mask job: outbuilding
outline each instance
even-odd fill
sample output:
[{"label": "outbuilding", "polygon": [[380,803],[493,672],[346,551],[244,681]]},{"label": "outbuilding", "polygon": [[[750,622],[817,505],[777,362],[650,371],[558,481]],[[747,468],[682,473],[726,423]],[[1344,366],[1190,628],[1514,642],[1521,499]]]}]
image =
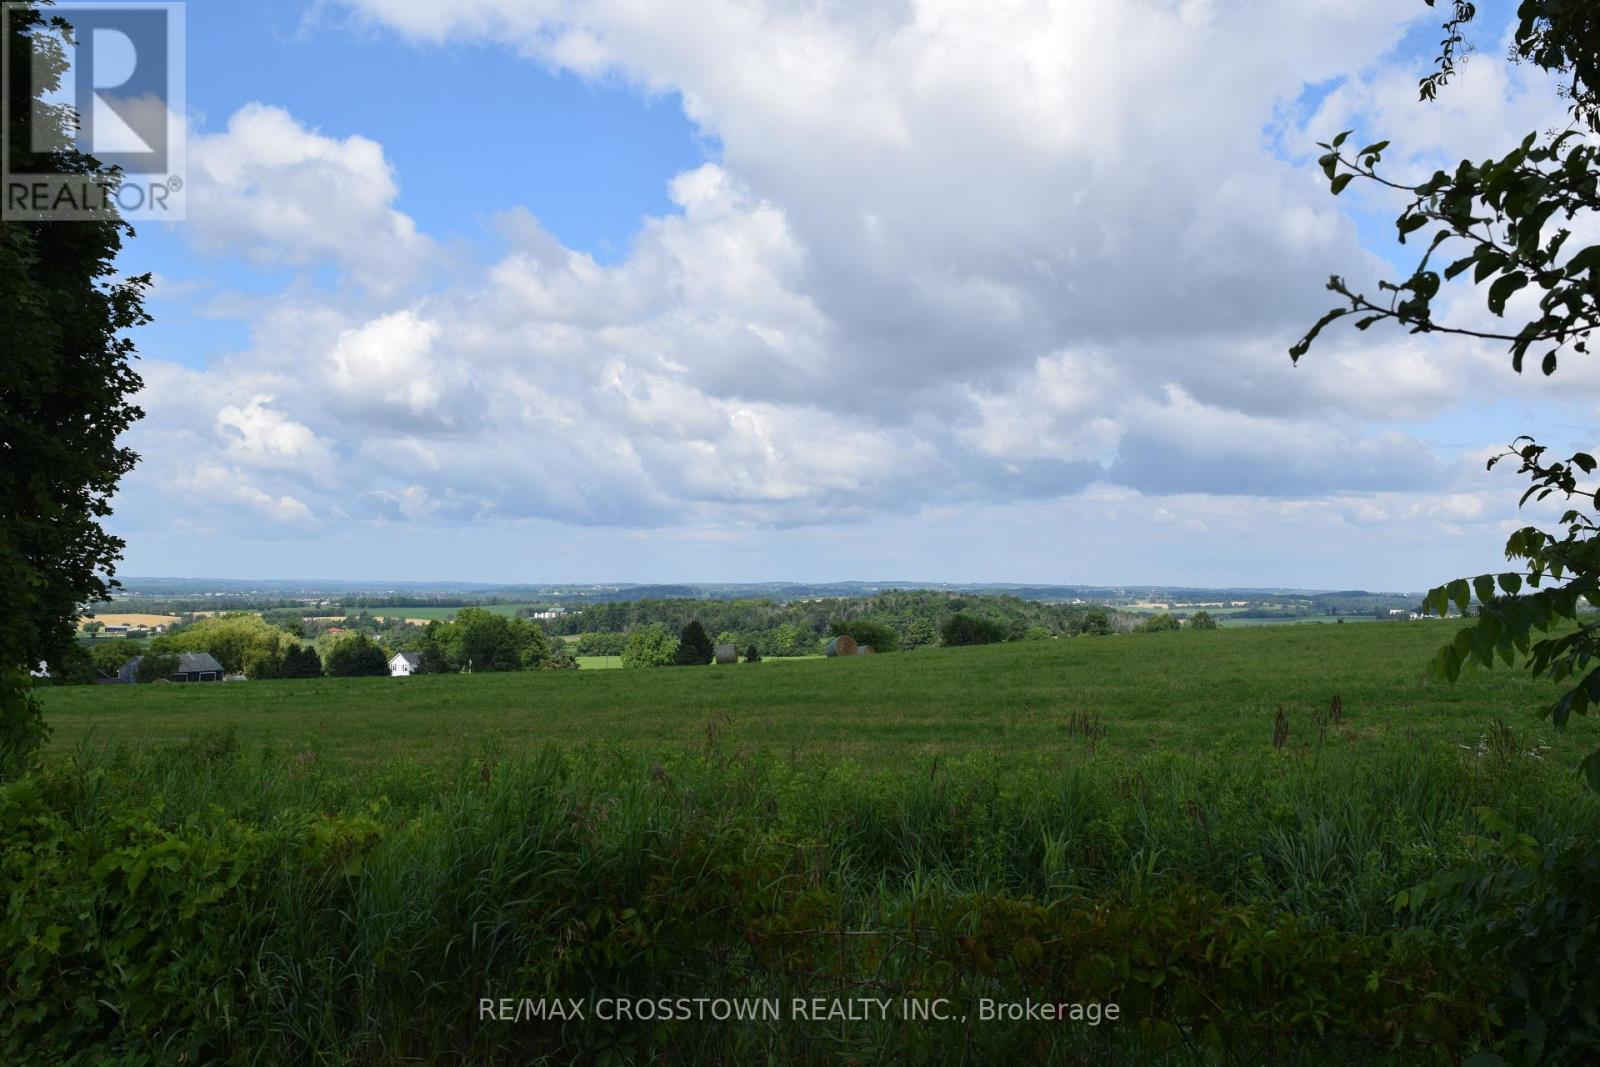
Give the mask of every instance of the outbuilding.
[{"label": "outbuilding", "polygon": [[392,677],[405,677],[418,673],[420,666],[420,654],[412,652],[402,652],[394,655],[389,661],[389,667]]},{"label": "outbuilding", "polygon": [[[211,654],[187,652],[176,654],[177,668],[168,678],[175,682],[221,682],[224,677],[223,667]],[[119,671],[117,681],[124,683],[138,682],[138,672],[144,656],[136,656],[127,661]]]}]

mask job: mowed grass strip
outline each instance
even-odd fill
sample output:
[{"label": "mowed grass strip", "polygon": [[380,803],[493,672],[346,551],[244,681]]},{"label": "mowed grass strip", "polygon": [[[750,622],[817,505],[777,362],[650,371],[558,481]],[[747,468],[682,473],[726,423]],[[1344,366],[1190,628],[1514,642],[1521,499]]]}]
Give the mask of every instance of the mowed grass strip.
[{"label": "mowed grass strip", "polygon": [[[1322,747],[1358,754],[1378,746],[1474,745],[1494,717],[1509,723],[1528,747],[1548,743],[1552,760],[1573,760],[1600,742],[1600,724],[1585,717],[1559,735],[1540,714],[1558,691],[1515,670],[1472,673],[1453,686],[1425,678],[1426,662],[1455,629],[1445,622],[1385,625],[1282,627],[1057,640],[861,657],[707,667],[172,685],[65,687],[41,690],[57,757],[90,736],[97,742],[167,743],[232,728],[246,745],[263,743],[360,761],[389,758],[452,759],[490,744],[503,751],[600,743],[656,752],[705,742],[710,726],[728,743],[812,756],[846,756],[869,761],[989,750],[1045,758],[1084,753],[1083,716],[1095,717],[1105,733],[1093,746],[1098,757],[1185,753],[1223,757],[1271,749],[1275,711],[1282,703],[1290,724],[1289,748]],[[1320,738],[1315,718],[1336,693],[1343,699],[1345,721]]]}]

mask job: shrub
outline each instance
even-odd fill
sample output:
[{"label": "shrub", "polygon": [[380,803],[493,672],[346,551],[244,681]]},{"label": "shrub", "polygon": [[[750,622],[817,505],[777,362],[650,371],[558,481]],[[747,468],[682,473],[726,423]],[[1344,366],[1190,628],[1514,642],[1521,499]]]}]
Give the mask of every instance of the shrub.
[{"label": "shrub", "polygon": [[1170,613],[1162,613],[1153,616],[1143,622],[1136,627],[1135,632],[1142,633],[1171,632],[1180,630],[1181,626],[1177,619]]},{"label": "shrub", "polygon": [[1188,621],[1188,627],[1192,630],[1216,630],[1220,628],[1217,620],[1209,613],[1203,610],[1195,613]]},{"label": "shrub", "polygon": [[761,662],[761,653],[756,645],[752,642],[745,651],[745,661],[749,663]]},{"label": "shrub", "polygon": [[624,668],[637,668],[666,666],[675,663],[678,651],[678,643],[660,623],[636,628],[628,636],[628,642],[622,654],[622,664]]},{"label": "shrub", "polygon": [[1498,983],[1485,1005],[1486,1014],[1503,1022],[1509,1030],[1501,1050],[1515,1062],[1584,1065],[1600,1062],[1600,974],[1593,965],[1600,952],[1600,851],[1591,840],[1578,840],[1553,848],[1541,848],[1532,836],[1517,832],[1500,813],[1482,806],[1476,814],[1487,833],[1468,837],[1474,861],[1397,896],[1396,903],[1415,912],[1434,907],[1454,916],[1464,927],[1461,948],[1467,957],[1487,962],[1508,979]]},{"label": "shrub", "polygon": [[627,636],[619,632],[590,632],[580,635],[577,644],[578,655],[587,656],[621,656],[627,646]]},{"label": "shrub", "polygon": [[871,646],[875,652],[890,652],[898,650],[900,646],[899,635],[893,627],[883,622],[867,618],[857,618],[832,622],[829,629],[830,636],[849,635],[859,644]]},{"label": "shrub", "polygon": [[1005,630],[1000,624],[989,619],[960,613],[951,616],[941,629],[941,640],[945,646],[971,646],[998,643],[1005,639]]}]

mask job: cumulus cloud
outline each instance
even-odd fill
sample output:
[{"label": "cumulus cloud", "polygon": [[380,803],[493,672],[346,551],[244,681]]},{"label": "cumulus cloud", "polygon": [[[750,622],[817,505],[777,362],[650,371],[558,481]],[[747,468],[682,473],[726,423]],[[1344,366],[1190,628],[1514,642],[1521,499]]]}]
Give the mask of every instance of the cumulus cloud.
[{"label": "cumulus cloud", "polygon": [[[151,440],[157,457],[201,447],[218,461],[177,474],[289,523],[330,515],[411,523],[543,518],[588,524],[790,526],[1117,491],[1145,496],[1264,497],[1293,508],[1312,502],[1342,523],[1381,521],[1409,494],[1476,523],[1458,468],[1420,437],[1394,428],[1456,406],[1496,363],[1489,348],[1446,352],[1428,338],[1334,336],[1297,370],[1284,349],[1326,305],[1325,275],[1386,272],[1297,145],[1357,119],[1384,122],[1419,146],[1407,164],[1457,152],[1473,132],[1456,113],[1493,106],[1492,135],[1545,113],[1525,75],[1465,73],[1450,109],[1415,118],[1415,70],[1383,58],[1417,13],[1382,0],[1304,3],[1096,0],[1072,5],[915,0],[884,4],[473,0],[344,0],[359,15],[421,41],[492,41],[553,67],[679,94],[688,115],[721,145],[721,157],[671,178],[672,214],[644,221],[626,258],[608,265],[560,243],[529,209],[493,220],[505,254],[444,284],[422,284],[435,244],[397,207],[398,181],[382,147],[352,131],[314,131],[280,108],[253,104],[193,145],[192,236],[201,246],[276,265],[336,264],[365,290],[359,300],[301,287],[249,308],[254,346],[179,389],[155,387],[147,404],[163,426],[187,418],[187,437]],[[1310,113],[1295,110],[1307,83],[1347,79]],[[1234,505],[1217,505],[1194,528],[1224,530]]]},{"label": "cumulus cloud", "polygon": [[338,140],[307,128],[282,108],[253,103],[235,112],[222,132],[193,134],[189,139],[190,178],[188,235],[207,251],[240,255],[259,264],[299,266],[333,263],[349,270],[361,282],[388,291],[420,272],[433,249],[411,218],[393,207],[399,191],[395,175],[379,144],[356,134]]}]

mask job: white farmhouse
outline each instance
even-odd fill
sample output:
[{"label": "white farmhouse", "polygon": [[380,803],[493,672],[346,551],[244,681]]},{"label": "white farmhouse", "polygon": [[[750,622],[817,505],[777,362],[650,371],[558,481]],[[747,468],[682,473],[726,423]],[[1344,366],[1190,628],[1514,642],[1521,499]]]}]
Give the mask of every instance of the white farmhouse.
[{"label": "white farmhouse", "polygon": [[403,677],[410,676],[418,672],[420,665],[420,655],[413,652],[404,652],[395,654],[389,661],[389,666],[392,677]]}]

